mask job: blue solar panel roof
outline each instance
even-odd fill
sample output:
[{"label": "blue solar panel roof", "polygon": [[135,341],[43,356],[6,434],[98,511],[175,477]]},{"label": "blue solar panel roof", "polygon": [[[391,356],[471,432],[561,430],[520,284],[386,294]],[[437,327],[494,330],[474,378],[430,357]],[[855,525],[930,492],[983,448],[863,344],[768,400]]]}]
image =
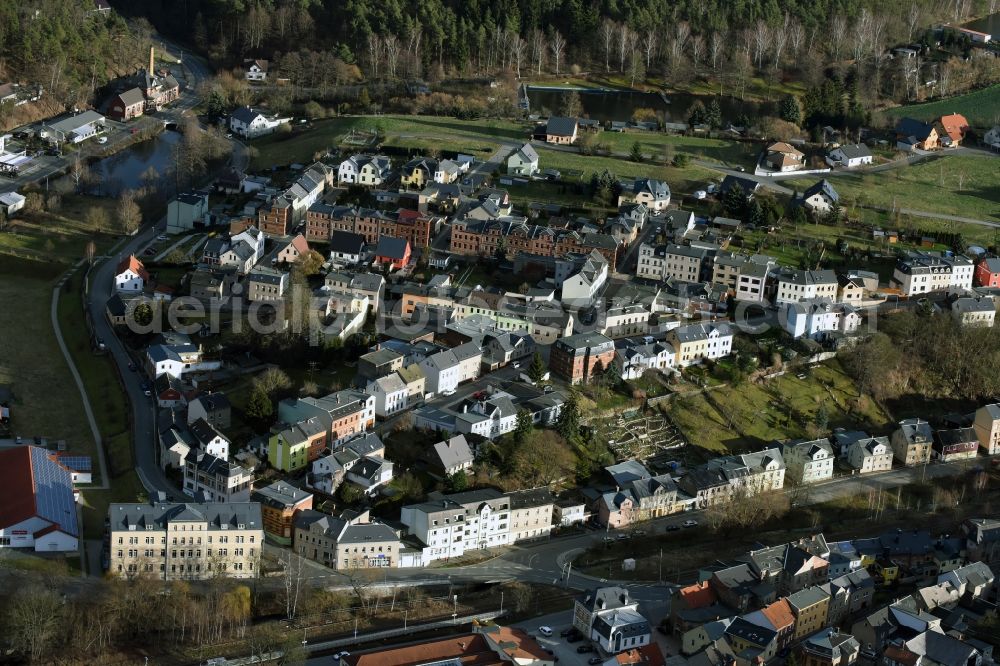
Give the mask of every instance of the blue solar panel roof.
[{"label": "blue solar panel roof", "polygon": [[92,462],[90,456],[60,456],[59,461],[65,466],[72,470],[80,472],[92,471]]},{"label": "blue solar panel roof", "polygon": [[59,525],[63,531],[74,536],[79,536],[76,505],[74,499],[71,473],[65,468],[51,459],[49,452],[38,447],[31,447],[31,464],[36,496],[36,511],[39,516]]}]

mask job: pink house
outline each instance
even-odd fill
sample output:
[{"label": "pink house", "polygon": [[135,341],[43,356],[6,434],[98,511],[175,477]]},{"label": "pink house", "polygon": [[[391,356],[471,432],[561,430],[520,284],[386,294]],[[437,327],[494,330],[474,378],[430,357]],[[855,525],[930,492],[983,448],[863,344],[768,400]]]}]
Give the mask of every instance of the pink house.
[{"label": "pink house", "polygon": [[618,491],[603,494],[598,502],[598,518],[601,523],[615,529],[627,526],[636,520],[637,507],[631,493]]}]

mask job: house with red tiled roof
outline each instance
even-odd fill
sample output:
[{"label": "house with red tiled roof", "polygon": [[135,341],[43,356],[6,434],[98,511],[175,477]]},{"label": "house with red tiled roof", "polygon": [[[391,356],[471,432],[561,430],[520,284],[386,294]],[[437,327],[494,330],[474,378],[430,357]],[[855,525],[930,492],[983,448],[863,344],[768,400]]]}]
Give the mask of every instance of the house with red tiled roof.
[{"label": "house with red tiled roof", "polygon": [[487,643],[504,661],[525,666],[531,665],[538,666],[553,664],[553,657],[549,655],[535,639],[522,630],[495,625],[488,625],[476,629],[485,638]]},{"label": "house with red tiled roof", "polygon": [[120,293],[138,293],[143,291],[146,282],[150,277],[141,260],[131,254],[128,258],[121,261],[116,268],[114,280],[115,290]]},{"label": "house with red tiled roof", "polygon": [[783,598],[759,610],[743,616],[750,623],[776,631],[779,651],[789,644],[794,634],[795,620],[795,615],[787,600]]},{"label": "house with red tiled roof", "polygon": [[57,458],[44,449],[33,446],[20,446],[0,451],[0,547],[31,548],[39,552],[65,552],[78,550],[79,526],[71,470],[58,462]]},{"label": "house with red tiled roof", "polygon": [[615,662],[620,666],[664,666],[666,662],[658,644],[654,643],[650,643],[641,647],[629,650],[615,655]]},{"label": "house with red tiled roof", "polygon": [[349,666],[422,666],[428,664],[446,664],[460,666],[553,666],[554,658],[544,651],[537,641],[522,630],[489,624],[475,628],[473,633],[396,647],[389,647],[343,657],[340,663]]},{"label": "house with red tiled roof", "polygon": [[940,137],[940,144],[945,147],[957,147],[960,145],[965,133],[970,127],[966,118],[962,114],[954,113],[940,117],[935,125]]}]

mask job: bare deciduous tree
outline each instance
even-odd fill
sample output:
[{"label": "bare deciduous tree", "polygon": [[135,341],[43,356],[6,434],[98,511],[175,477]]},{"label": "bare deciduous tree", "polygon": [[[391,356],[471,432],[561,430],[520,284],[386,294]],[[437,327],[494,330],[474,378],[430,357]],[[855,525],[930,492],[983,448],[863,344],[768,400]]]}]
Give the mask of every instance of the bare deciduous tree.
[{"label": "bare deciduous tree", "polygon": [[136,200],[135,193],[131,190],[126,190],[121,195],[117,210],[117,216],[123,232],[130,235],[135,233],[141,224],[142,218],[141,210]]},{"label": "bare deciduous tree", "polygon": [[603,50],[605,61],[606,72],[610,72],[610,58],[615,37],[617,33],[618,27],[613,20],[606,18],[602,21],[600,34],[603,45]]},{"label": "bare deciduous tree", "polygon": [[514,35],[511,44],[511,48],[512,62],[514,66],[516,78],[520,79],[521,75],[521,68],[528,49],[528,45],[526,41],[518,35]]},{"label": "bare deciduous tree", "polygon": [[705,50],[705,41],[701,34],[697,34],[691,37],[689,46],[692,60],[696,70],[700,67]]},{"label": "bare deciduous tree", "polygon": [[560,74],[560,65],[566,46],[566,40],[559,31],[554,31],[550,41],[550,49],[553,57],[555,74]]},{"label": "bare deciduous tree", "polygon": [[659,33],[657,29],[651,27],[645,30],[643,36],[643,47],[645,62],[645,69],[648,71],[651,65],[652,58],[654,54],[659,37]]},{"label": "bare deciduous tree", "polygon": [[840,60],[847,32],[847,21],[844,16],[838,14],[831,20],[829,35],[829,42],[832,48],[832,54],[835,60]]},{"label": "bare deciduous tree", "polygon": [[385,54],[388,70],[388,75],[391,79],[395,79],[401,47],[399,40],[393,33],[388,33],[383,40],[383,49]]},{"label": "bare deciduous tree", "polygon": [[767,23],[762,20],[758,20],[755,24],[751,32],[754,56],[754,62],[758,70],[762,69],[763,61],[767,53],[771,38],[771,30]]},{"label": "bare deciduous tree", "polygon": [[710,37],[709,46],[709,56],[711,63],[712,70],[716,72],[725,47],[725,37],[720,33],[714,30]]},{"label": "bare deciduous tree", "polygon": [[546,40],[544,33],[537,28],[532,31],[530,41],[532,56],[535,63],[536,75],[540,75],[545,60]]}]

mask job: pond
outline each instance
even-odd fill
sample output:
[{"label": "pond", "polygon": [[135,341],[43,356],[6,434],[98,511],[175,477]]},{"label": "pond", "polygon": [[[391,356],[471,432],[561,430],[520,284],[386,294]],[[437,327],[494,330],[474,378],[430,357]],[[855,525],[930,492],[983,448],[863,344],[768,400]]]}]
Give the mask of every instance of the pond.
[{"label": "pond", "polygon": [[[579,93],[584,117],[604,121],[630,121],[636,109],[643,108],[653,109],[665,122],[686,122],[692,107],[699,100],[707,106],[713,96],[687,93],[651,93],[635,91],[621,91],[596,89],[575,89],[529,86],[527,90],[531,113],[542,115],[558,114],[564,103],[566,96],[574,92]],[[774,113],[774,105],[741,100],[729,97],[720,97],[720,104],[724,121],[735,122],[743,114],[752,117]]]},{"label": "pond", "polygon": [[146,172],[152,167],[160,179],[172,169],[173,150],[182,137],[180,133],[168,130],[163,132],[154,138],[134,145],[120,152],[98,161],[91,166],[94,173],[100,175],[103,192],[114,196],[126,189],[135,189],[142,186]]},{"label": "pond", "polygon": [[996,13],[979,19],[975,20],[963,25],[962,27],[986,33],[992,35],[993,41],[1000,41],[1000,13]]}]

